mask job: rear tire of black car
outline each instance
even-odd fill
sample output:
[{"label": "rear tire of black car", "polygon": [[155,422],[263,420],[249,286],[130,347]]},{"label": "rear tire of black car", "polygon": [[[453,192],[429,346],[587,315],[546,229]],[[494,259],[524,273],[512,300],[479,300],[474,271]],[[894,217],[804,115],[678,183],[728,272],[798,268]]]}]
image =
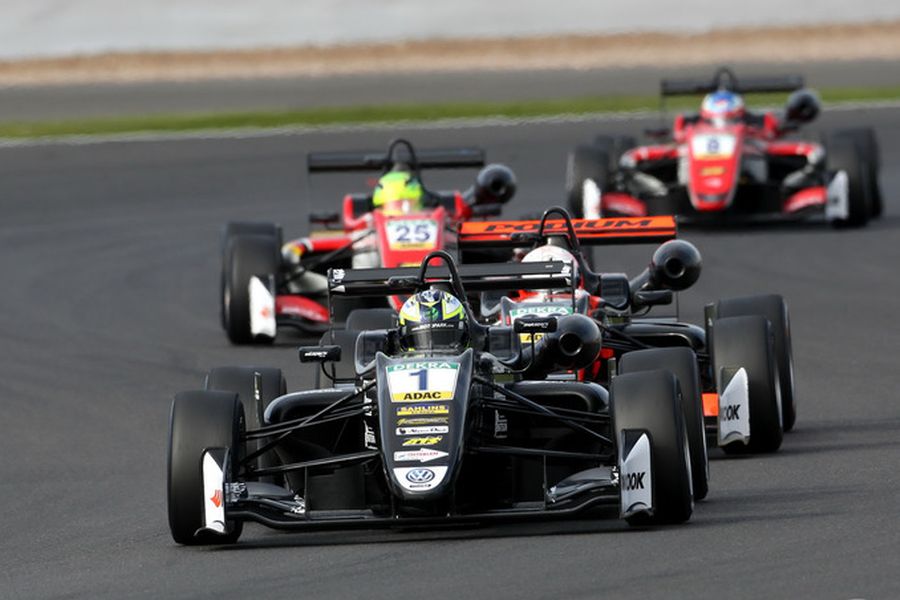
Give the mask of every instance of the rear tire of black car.
[{"label": "rear tire of black car", "polygon": [[871,196],[871,186],[869,182],[869,167],[865,164],[863,156],[864,150],[860,141],[853,137],[845,135],[833,135],[828,138],[827,149],[827,164],[830,171],[843,171],[847,174],[848,182],[848,218],[833,221],[836,227],[860,227],[866,225],[868,221],[874,212],[873,200]]},{"label": "rear tire of black car", "polygon": [[209,448],[225,447],[230,449],[232,477],[236,474],[237,464],[241,454],[239,446],[240,435],[243,425],[243,413],[242,406],[236,394],[228,392],[202,391],[177,393],[172,405],[170,416],[167,474],[168,517],[171,534],[175,542],[185,545],[224,544],[236,542],[242,531],[242,522],[229,522],[229,532],[223,535],[207,532],[196,533],[204,524],[203,504],[204,500],[203,476],[201,463],[204,451]]},{"label": "rear tire of black car", "polygon": [[782,296],[773,294],[721,300],[717,303],[716,316],[722,318],[751,315],[759,315],[765,317],[770,323],[774,337],[774,348],[778,366],[779,386],[781,394],[783,431],[787,432],[792,430],[796,421],[796,397],[789,312],[787,305]]},{"label": "rear tire of black car", "polygon": [[569,209],[574,218],[584,218],[584,185],[587,180],[592,180],[602,192],[607,189],[610,175],[608,154],[595,146],[580,145],[570,152],[567,158],[566,181],[566,191]]},{"label": "rear tire of black car", "polygon": [[879,181],[881,161],[880,156],[880,150],[874,130],[868,127],[837,130],[833,135],[837,137],[847,137],[855,140],[862,157],[863,162],[868,172],[868,185],[871,204],[871,218],[880,218],[883,213],[883,198]]},{"label": "rear tire of black car", "polygon": [[627,518],[629,524],[635,526],[682,523],[689,519],[693,511],[692,481],[686,425],[683,416],[677,379],[671,372],[658,370],[620,375],[613,378],[610,387],[610,409],[617,446],[621,442],[621,432],[627,429],[644,430],[649,433],[651,444],[651,464],[654,505],[653,516],[641,513]]},{"label": "rear tire of black car", "polygon": [[778,375],[772,327],[765,317],[757,315],[750,315],[717,319],[713,323],[713,365],[717,371],[722,367],[745,368],[748,377],[750,438],[748,446],[737,441],[722,447],[726,453],[767,453],[777,451],[783,440],[782,418],[779,405]]},{"label": "rear tire of black car", "polygon": [[224,254],[221,301],[224,326],[230,340],[235,344],[272,343],[275,338],[267,336],[253,336],[251,332],[249,283],[252,276],[262,277],[271,276],[276,278],[276,287],[280,271],[281,259],[279,238],[272,235],[248,234],[236,234],[228,239]]},{"label": "rear tire of black car", "polygon": [[692,349],[674,347],[642,350],[626,353],[622,358],[619,365],[619,374],[658,370],[670,371],[678,381],[681,394],[683,414],[686,427],[691,458],[691,467],[694,500],[702,500],[707,496],[709,471],[707,449],[699,371],[696,355]]},{"label": "rear tire of black car", "polygon": [[[273,400],[287,393],[286,381],[280,369],[264,367],[218,367],[209,371],[204,382],[204,389],[214,391],[224,391],[237,393],[244,410],[246,429],[250,430],[257,429],[265,425],[264,415],[267,407]],[[259,457],[256,463],[256,468],[266,468],[278,465],[277,457],[274,452],[267,452]],[[261,441],[251,441],[246,445],[248,453],[256,450],[261,446]],[[268,477],[261,480],[270,483],[278,483],[274,478]],[[259,373],[259,389],[257,394],[256,377]]]}]

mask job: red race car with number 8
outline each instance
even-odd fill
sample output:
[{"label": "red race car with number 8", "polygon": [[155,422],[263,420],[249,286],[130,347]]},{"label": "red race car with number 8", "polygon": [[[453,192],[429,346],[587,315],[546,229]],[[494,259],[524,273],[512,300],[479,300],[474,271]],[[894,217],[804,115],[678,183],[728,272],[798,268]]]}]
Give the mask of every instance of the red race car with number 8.
[{"label": "red race car with number 8", "polygon": [[[598,136],[592,144],[579,146],[568,155],[566,186],[570,209],[576,217],[678,215],[682,222],[715,223],[802,219],[816,215],[837,226],[861,226],[882,214],[882,200],[878,180],[880,161],[877,141],[873,129],[860,127],[829,132],[821,143],[786,138],[818,116],[821,102],[799,76],[736,78],[732,71],[720,68],[712,80],[662,80],[662,97],[705,94],[699,113],[677,115],[672,129],[647,130],[646,135],[660,139],[671,135],[671,141],[640,147],[632,136]],[[792,92],[783,111],[750,112],[745,106],[741,93]]]}]

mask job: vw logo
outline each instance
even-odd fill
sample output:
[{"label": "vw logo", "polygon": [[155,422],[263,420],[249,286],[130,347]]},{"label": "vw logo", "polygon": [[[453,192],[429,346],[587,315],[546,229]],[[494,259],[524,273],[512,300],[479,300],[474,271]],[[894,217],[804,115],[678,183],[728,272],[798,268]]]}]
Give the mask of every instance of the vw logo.
[{"label": "vw logo", "polygon": [[426,469],[412,469],[406,474],[406,478],[409,482],[421,484],[429,482],[434,479],[434,472],[430,469]]}]

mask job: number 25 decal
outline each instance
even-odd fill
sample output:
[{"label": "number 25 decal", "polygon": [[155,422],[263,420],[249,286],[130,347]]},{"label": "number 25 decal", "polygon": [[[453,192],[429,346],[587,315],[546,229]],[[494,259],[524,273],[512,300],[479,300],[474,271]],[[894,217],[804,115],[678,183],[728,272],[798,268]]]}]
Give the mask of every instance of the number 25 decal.
[{"label": "number 25 decal", "polygon": [[420,243],[427,242],[431,238],[431,234],[429,224],[425,223],[420,223],[411,228],[408,225],[402,224],[397,227],[397,241],[403,243],[411,243],[409,242]]}]

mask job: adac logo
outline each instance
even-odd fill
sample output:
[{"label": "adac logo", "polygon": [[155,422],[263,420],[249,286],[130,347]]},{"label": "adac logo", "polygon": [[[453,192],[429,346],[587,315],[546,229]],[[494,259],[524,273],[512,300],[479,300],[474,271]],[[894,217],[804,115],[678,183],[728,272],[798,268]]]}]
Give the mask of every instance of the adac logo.
[{"label": "adac logo", "polygon": [[410,392],[403,392],[392,394],[392,401],[397,402],[433,401],[442,400],[448,400],[452,398],[453,393],[449,391],[414,391]]},{"label": "adac logo", "polygon": [[216,489],[212,497],[210,497],[210,501],[218,508],[222,507],[223,494],[221,489]]},{"label": "adac logo", "polygon": [[437,444],[441,441],[443,436],[431,436],[427,437],[420,437],[410,438],[403,441],[402,446],[405,447],[431,446]]}]

